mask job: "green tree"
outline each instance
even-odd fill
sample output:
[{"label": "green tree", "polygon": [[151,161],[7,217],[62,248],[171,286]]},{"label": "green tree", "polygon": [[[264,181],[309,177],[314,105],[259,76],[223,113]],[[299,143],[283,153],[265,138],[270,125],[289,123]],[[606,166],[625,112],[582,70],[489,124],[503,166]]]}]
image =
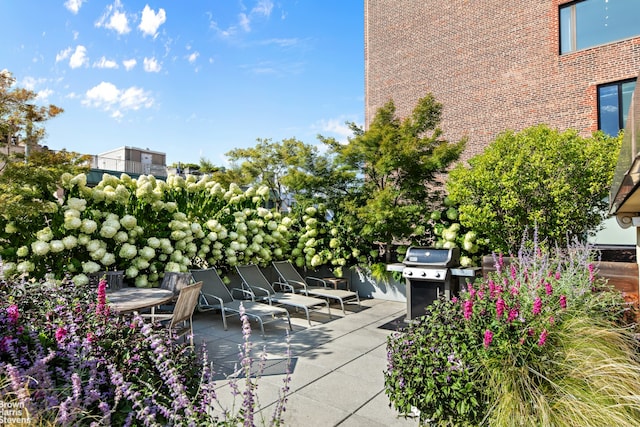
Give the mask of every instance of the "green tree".
[{"label": "green tree", "polygon": [[[34,92],[23,88],[15,87],[15,78],[6,70],[1,70],[0,75],[0,147],[4,147],[0,151],[0,214],[6,218],[37,216],[48,210],[48,206],[56,200],[55,193],[58,188],[59,180],[63,173],[68,172],[76,174],[88,170],[89,157],[63,151],[53,152],[38,146],[46,135],[43,123],[64,111],[55,105],[39,106],[34,103],[37,96]],[[13,143],[19,143],[25,146],[24,152],[9,149]]]},{"label": "green tree", "polygon": [[369,127],[366,131],[354,124],[349,124],[355,135],[345,145],[330,139],[324,139],[337,155],[336,162],[361,173],[355,178],[356,191],[352,192],[353,196],[342,201],[342,211],[354,213],[356,219],[354,223],[361,224],[361,232],[369,241],[385,244],[388,248],[392,242],[406,240],[418,224],[426,222],[431,206],[443,197],[436,178],[447,171],[452,162],[458,159],[466,144],[466,137],[453,144],[444,139],[439,125],[443,106],[430,93],[419,100],[411,115],[403,119],[397,116],[394,102],[390,101],[378,110]]},{"label": "green tree", "polygon": [[[45,136],[44,122],[64,111],[55,105],[39,106],[34,103],[37,97],[35,92],[19,87],[14,87],[16,80],[10,72],[6,70],[0,70],[0,147],[20,142],[25,145],[25,154],[29,155]],[[0,150],[0,162],[6,164],[13,153],[9,150]]]},{"label": "green tree", "polygon": [[255,147],[231,150],[226,155],[230,161],[239,163],[236,168],[230,168],[238,175],[244,175],[247,181],[267,186],[270,190],[277,208],[281,209],[285,202],[291,203],[289,190],[287,186],[285,177],[297,168],[303,167],[307,159],[317,155],[317,148],[299,141],[291,137],[280,142],[273,142],[269,139],[257,139],[258,143]]},{"label": "green tree", "polygon": [[583,239],[590,233],[597,231],[606,213],[608,192],[621,142],[621,137],[610,137],[598,131],[588,138],[583,138],[574,130],[561,131],[551,129],[543,124],[519,132],[507,131],[497,137],[483,153],[470,159],[468,166],[460,165],[449,174],[447,185],[449,196],[459,207],[461,223],[490,239],[491,250],[515,253],[526,230],[536,229],[540,239],[546,239],[550,245],[565,245],[567,240],[576,237]]}]

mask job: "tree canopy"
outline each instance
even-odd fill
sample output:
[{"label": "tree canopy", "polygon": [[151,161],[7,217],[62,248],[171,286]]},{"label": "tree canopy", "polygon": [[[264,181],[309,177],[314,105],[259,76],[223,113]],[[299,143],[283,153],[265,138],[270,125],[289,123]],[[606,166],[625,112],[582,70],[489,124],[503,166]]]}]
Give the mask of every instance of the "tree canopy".
[{"label": "tree canopy", "polygon": [[543,124],[519,132],[507,131],[498,136],[483,153],[470,159],[469,166],[459,165],[449,175],[447,183],[450,199],[459,205],[460,222],[490,239],[492,250],[515,254],[526,231],[536,230],[540,239],[546,239],[550,245],[565,245],[568,239],[583,238],[597,230],[606,214],[608,192],[622,137],[610,137],[601,132],[594,133],[591,137],[583,138],[574,130],[560,131],[551,129]]}]

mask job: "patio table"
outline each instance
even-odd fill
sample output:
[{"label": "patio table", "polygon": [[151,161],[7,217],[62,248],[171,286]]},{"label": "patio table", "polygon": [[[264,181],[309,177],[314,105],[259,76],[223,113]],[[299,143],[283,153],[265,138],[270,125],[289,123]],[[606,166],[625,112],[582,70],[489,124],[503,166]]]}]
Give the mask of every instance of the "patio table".
[{"label": "patio table", "polygon": [[169,290],[157,288],[139,288],[130,287],[117,290],[107,291],[106,295],[108,304],[116,311],[123,313],[130,312],[137,312],[144,309],[151,308],[153,313],[155,307],[170,302],[174,297],[174,293]]}]

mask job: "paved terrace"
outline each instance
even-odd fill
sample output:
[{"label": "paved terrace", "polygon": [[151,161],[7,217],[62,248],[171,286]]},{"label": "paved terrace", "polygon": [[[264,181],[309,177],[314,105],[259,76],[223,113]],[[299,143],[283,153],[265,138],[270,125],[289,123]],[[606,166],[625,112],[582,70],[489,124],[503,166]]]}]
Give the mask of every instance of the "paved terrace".
[{"label": "paved terrace", "polygon": [[[284,413],[284,421],[286,426],[385,426],[417,426],[417,420],[400,417],[389,406],[389,401],[384,392],[383,372],[386,366],[386,340],[397,322],[406,312],[406,304],[376,299],[362,300],[360,309],[356,304],[345,304],[346,314],[335,304],[331,305],[331,320],[324,309],[311,312],[311,328],[303,314],[290,310],[293,330],[290,334],[291,372],[290,390]],[[224,331],[220,312],[195,313],[194,318],[195,343],[205,342],[216,372],[220,378],[217,382],[219,387],[218,398],[226,406],[231,405],[232,399],[229,387],[224,378],[233,372],[238,359],[239,344],[244,343],[239,318],[228,318],[228,330]],[[285,319],[265,325],[265,337],[261,336],[259,326],[253,322],[251,340],[254,354],[258,354],[266,346],[266,359],[263,375],[258,381],[258,395],[265,422],[269,421],[285,377],[287,350],[287,328]],[[236,400],[236,407],[242,404],[242,395]],[[256,425],[262,424],[257,414]]]}]

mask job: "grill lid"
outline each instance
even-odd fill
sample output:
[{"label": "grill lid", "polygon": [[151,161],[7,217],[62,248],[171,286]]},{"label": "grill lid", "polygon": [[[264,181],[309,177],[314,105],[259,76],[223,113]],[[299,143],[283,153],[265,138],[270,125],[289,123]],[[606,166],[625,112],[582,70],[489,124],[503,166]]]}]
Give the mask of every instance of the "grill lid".
[{"label": "grill lid", "polygon": [[402,264],[409,266],[432,266],[447,267],[459,265],[460,252],[459,248],[442,249],[438,249],[430,247],[425,247],[413,246],[408,248]]}]

